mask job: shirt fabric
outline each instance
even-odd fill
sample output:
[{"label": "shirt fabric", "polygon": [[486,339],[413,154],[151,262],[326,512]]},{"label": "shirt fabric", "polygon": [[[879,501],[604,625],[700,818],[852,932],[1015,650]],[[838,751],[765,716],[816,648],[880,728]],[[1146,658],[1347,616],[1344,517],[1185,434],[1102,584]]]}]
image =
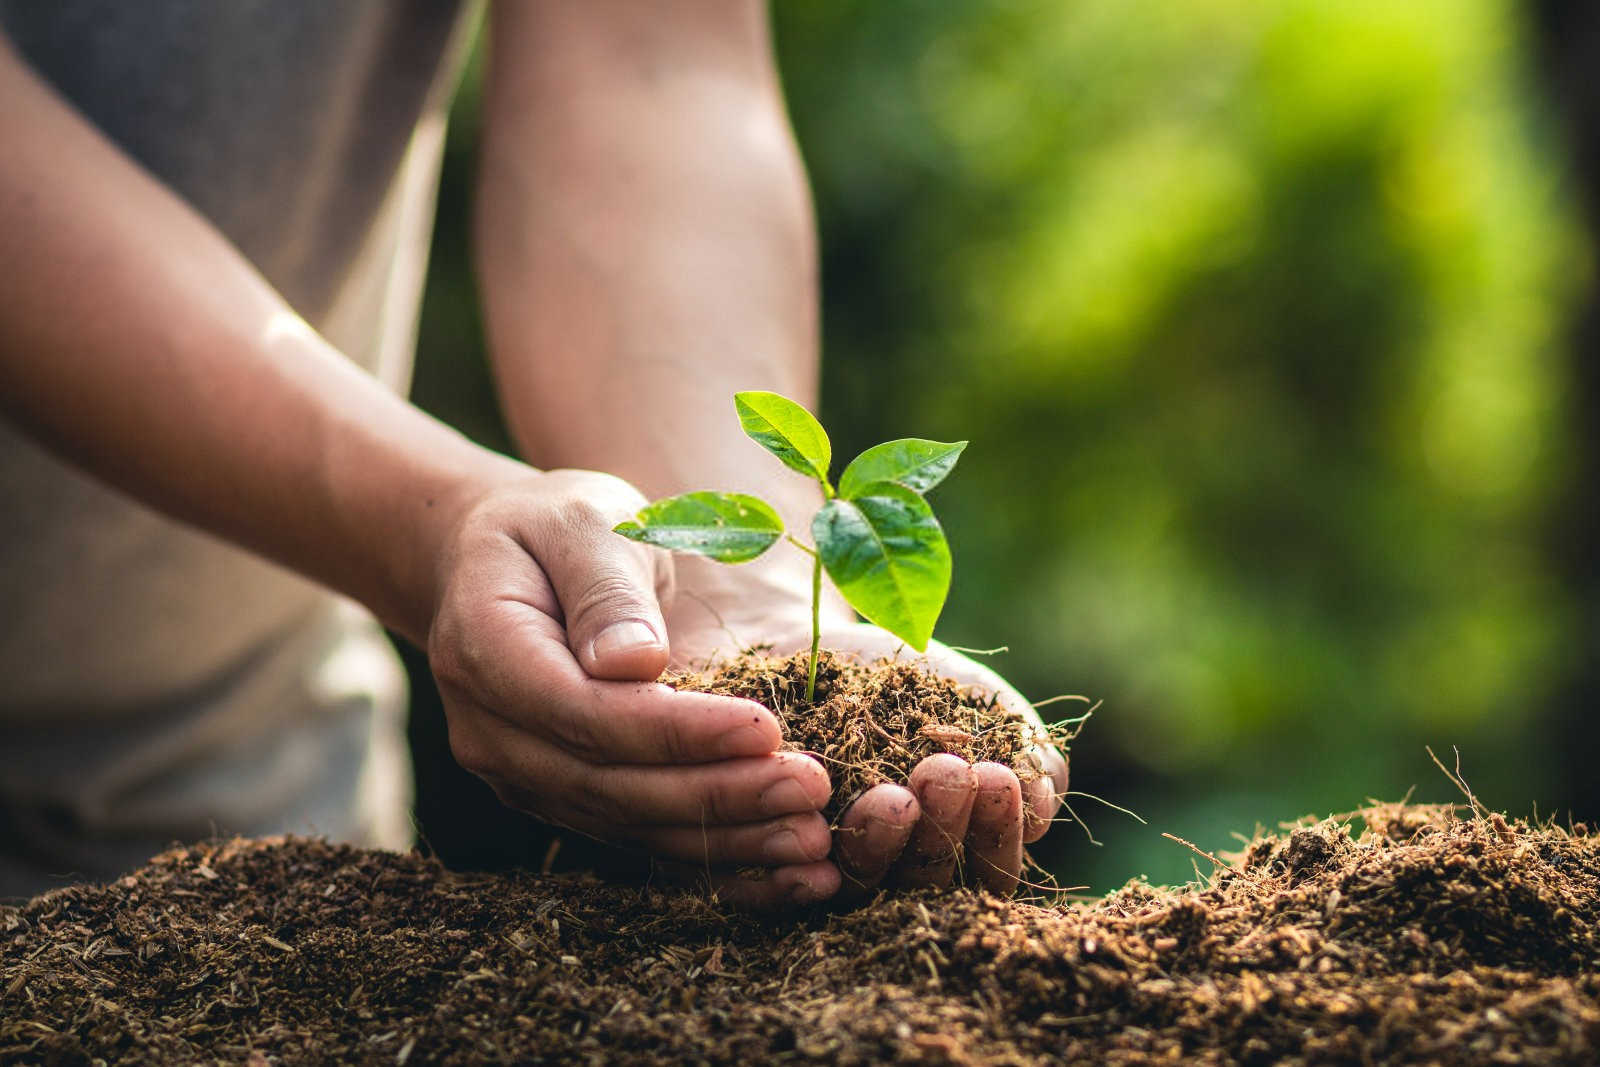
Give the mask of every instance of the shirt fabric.
[{"label": "shirt fabric", "polygon": [[[378,625],[363,610],[287,571],[154,512],[57,459],[0,418],[0,703],[0,896],[28,895],[61,881],[112,878],[171,842],[216,833],[314,832],[359,843],[402,848],[410,839],[404,674]],[[394,390],[407,390],[448,101],[460,68],[473,14],[455,0],[0,0],[0,25],[24,59],[94,126],[215,225],[314,328]]]}]

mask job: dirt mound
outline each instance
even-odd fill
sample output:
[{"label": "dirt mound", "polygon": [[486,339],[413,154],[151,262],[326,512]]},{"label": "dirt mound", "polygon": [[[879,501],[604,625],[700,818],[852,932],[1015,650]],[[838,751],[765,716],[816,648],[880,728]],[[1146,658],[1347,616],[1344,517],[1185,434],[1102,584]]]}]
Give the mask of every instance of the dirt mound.
[{"label": "dirt mound", "polygon": [[811,753],[824,764],[835,786],[825,814],[830,820],[869,787],[886,782],[905,783],[916,763],[926,756],[949,752],[973,762],[989,760],[1013,767],[1024,782],[1043,776],[1028,747],[1041,739],[1025,722],[998,706],[992,696],[980,696],[948,679],[928,674],[912,663],[885,661],[865,665],[824,651],[819,657],[814,702],[805,702],[808,654],[773,659],[751,652],[705,672],[676,672],[663,679],[678,688],[733,695],[757,701],[773,711],[782,725],[786,748]]},{"label": "dirt mound", "polygon": [[534,875],[458,876],[423,858],[353,850],[305,840],[240,841],[175,851],[115,885],[62,890],[0,912],[0,1061],[58,1063],[219,1060],[245,1063],[708,1062],[1207,1064],[1440,1063],[1596,1064],[1600,1055],[1600,841],[1588,831],[1457,816],[1453,809],[1392,806],[1261,838],[1205,885],[1170,891],[1135,883],[1100,901],[1042,906],[962,891],[886,896],[852,913],[769,920],[726,913],[696,896]]}]

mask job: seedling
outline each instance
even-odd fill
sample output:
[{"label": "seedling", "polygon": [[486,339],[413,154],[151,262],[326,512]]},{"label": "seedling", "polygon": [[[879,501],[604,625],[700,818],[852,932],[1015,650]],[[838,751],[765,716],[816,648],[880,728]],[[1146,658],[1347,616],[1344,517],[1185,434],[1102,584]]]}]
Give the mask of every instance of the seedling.
[{"label": "seedling", "polygon": [[695,553],[730,565],[754,560],[783,538],[812,557],[812,636],[806,694],[807,703],[814,699],[820,632],[821,577],[824,568],[845,600],[863,617],[905,641],[918,652],[925,651],[950,587],[952,562],[946,538],[923,494],[947,477],[968,442],[948,444],[918,439],[894,440],[867,449],[846,467],[836,488],[829,480],[832,447],[822,426],[804,407],[776,393],[754,391],[735,394],[735,406],[744,431],[791,469],[818,482],[825,502],[811,520],[812,545],[786,535],[781,516],[765,501],[748,494],[698,491],[656,501],[614,529],[624,537],[679,552]]}]

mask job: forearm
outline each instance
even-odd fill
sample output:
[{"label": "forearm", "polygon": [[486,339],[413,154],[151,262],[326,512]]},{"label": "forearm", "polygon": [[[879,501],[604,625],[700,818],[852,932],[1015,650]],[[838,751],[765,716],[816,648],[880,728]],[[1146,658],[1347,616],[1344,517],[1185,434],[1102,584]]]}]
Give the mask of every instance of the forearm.
[{"label": "forearm", "polygon": [[120,154],[38,81],[0,39],[0,145],[0,260],[10,265],[0,276],[0,394],[7,415],[101,479],[159,508],[260,552],[367,603],[388,622],[419,641],[425,636],[432,580],[430,552],[453,505],[467,486],[502,474],[510,462],[492,457],[394,396],[319,339],[220,235],[182,202]]},{"label": "forearm", "polygon": [[[816,487],[780,468],[740,433],[730,397],[736,389],[773,389],[814,406],[817,375],[817,298],[814,223],[804,171],[788,125],[770,53],[764,4],[752,2],[625,5],[501,3],[494,11],[478,217],[478,252],[494,360],[509,423],[526,456],[541,465],[591,467],[623,475],[653,497],[698,488],[748,491],[771,500],[801,537],[818,502]],[[706,596],[809,596],[809,560],[782,545],[766,561],[732,570],[681,560],[679,582]]]}]

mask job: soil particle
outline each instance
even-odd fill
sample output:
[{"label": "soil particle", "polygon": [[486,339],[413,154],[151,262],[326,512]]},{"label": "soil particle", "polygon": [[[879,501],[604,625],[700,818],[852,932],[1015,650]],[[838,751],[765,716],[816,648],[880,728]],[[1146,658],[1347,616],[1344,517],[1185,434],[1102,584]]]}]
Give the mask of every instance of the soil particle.
[{"label": "soil particle", "polygon": [[941,677],[928,674],[912,663],[884,661],[865,665],[824,651],[819,658],[814,702],[805,702],[808,654],[775,658],[749,653],[707,671],[674,673],[664,680],[678,688],[733,695],[761,702],[779,717],[787,749],[808,752],[823,763],[835,786],[825,815],[832,819],[866,789],[884,782],[904,783],[922,757],[951,752],[971,762],[994,761],[1012,767],[1024,782],[1043,776],[1030,747],[1044,739],[1042,733],[986,696]]},{"label": "soil particle", "polygon": [[1292,831],[1279,859],[1274,861],[1279,868],[1287,871],[1292,885],[1323,871],[1338,858],[1341,847],[1349,847],[1349,838],[1332,835],[1314,828],[1301,828]]},{"label": "soil particle", "polygon": [[729,912],[702,897],[574,877],[453,874],[421,856],[362,851],[305,839],[239,840],[175,850],[112,885],[63,889],[0,911],[0,1063],[448,1063],[794,1062],[960,1064],[1596,1064],[1600,1054],[1600,842],[1587,831],[1458,816],[1453,808],[1385,806],[1259,838],[1207,883],[1169,891],[1135,882],[1097,902],[1024,903],[966,891],[885,895],[858,910],[763,919]]}]

